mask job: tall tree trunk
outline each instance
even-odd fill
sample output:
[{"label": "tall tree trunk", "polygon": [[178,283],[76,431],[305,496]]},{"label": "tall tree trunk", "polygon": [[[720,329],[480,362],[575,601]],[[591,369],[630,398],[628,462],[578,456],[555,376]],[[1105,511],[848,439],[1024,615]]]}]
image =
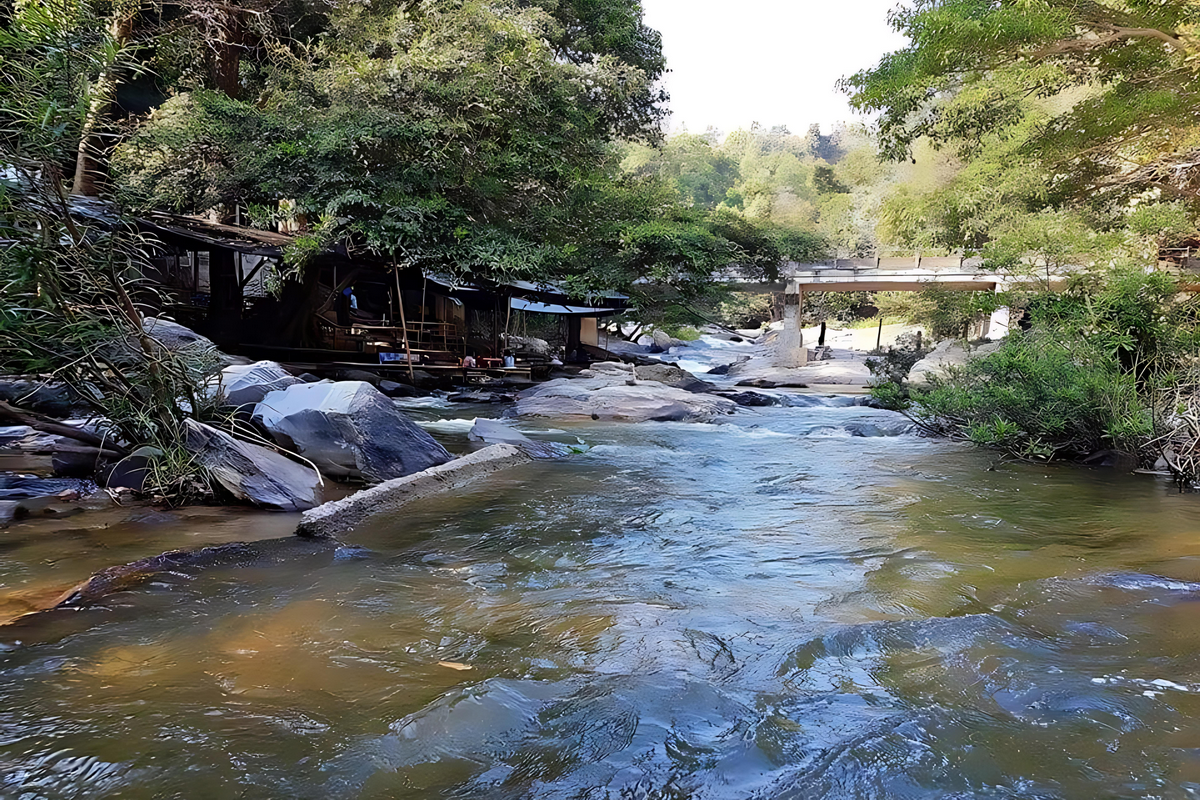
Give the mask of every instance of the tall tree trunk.
[{"label": "tall tree trunk", "polygon": [[224,11],[224,22],[214,45],[216,52],[213,68],[212,80],[214,87],[232,99],[238,99],[240,92],[240,61],[244,43],[244,31],[238,9],[232,8]]},{"label": "tall tree trunk", "polygon": [[[99,194],[99,181],[103,171],[101,157],[104,145],[101,129],[103,119],[108,113],[121,80],[119,54],[101,73],[93,89],[78,148],[75,173],[71,194],[94,197]],[[129,3],[119,3],[114,11],[115,15],[109,25],[109,33],[119,53],[124,49],[131,36],[138,5]]]}]

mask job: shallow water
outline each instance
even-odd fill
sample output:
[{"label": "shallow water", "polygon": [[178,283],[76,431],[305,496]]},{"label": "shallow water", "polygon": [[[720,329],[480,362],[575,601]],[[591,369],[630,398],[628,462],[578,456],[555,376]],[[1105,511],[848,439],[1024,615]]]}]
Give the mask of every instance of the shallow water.
[{"label": "shallow water", "polygon": [[[866,425],[894,433],[896,417],[863,407],[747,409],[724,424],[585,425],[537,435],[592,446],[566,462],[531,464],[354,533],[340,548],[264,547],[264,556],[162,578],[108,598],[100,607],[19,625],[0,636],[0,797],[593,798],[1054,798],[1191,797],[1200,787],[1200,548],[1195,500],[1156,480],[1068,468],[999,464],[987,453],[911,435],[857,437]],[[280,535],[292,518],[208,510],[163,524],[0,531],[0,580],[8,590],[31,581],[75,580],[94,568],[184,545]],[[429,426],[452,445],[466,446],[462,424]],[[430,408],[414,415],[429,422],[478,410]]]}]

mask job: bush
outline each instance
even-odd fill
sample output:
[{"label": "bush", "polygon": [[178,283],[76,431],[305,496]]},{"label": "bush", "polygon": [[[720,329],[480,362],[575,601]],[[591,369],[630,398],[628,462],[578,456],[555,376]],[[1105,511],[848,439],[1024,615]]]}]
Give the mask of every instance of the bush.
[{"label": "bush", "polygon": [[915,334],[909,333],[897,338],[896,342],[877,358],[866,359],[865,363],[874,378],[876,385],[889,384],[900,385],[917,362],[931,351],[926,342]]},{"label": "bush", "polygon": [[1078,458],[1100,450],[1113,449],[1140,454],[1153,433],[1152,415],[1139,393],[1135,376],[1122,370],[1118,358],[1095,341],[1084,338],[1066,339],[1058,330],[1046,329],[1036,332],[1011,334],[996,352],[950,371],[946,378],[930,377],[929,386],[912,390],[911,418],[928,431],[1004,450],[1013,455],[1029,459]]},{"label": "bush", "polygon": [[701,335],[700,331],[694,327],[688,326],[678,326],[664,325],[659,328],[669,336],[684,341],[695,341],[699,339]]}]

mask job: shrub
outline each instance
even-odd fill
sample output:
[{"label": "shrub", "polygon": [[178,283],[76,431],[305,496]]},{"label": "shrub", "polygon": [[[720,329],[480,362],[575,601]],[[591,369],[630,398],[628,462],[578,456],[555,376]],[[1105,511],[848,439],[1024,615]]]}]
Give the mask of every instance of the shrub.
[{"label": "shrub", "polygon": [[1139,393],[1135,376],[1121,369],[1119,360],[1096,341],[1085,338],[1066,339],[1059,330],[1045,329],[1035,332],[1011,334],[996,352],[949,371],[946,377],[931,377],[928,387],[911,389],[913,402],[908,414],[927,431],[999,448],[1021,458],[1044,459],[1085,456],[1098,450],[1113,449],[1140,454],[1153,432],[1152,415]]}]

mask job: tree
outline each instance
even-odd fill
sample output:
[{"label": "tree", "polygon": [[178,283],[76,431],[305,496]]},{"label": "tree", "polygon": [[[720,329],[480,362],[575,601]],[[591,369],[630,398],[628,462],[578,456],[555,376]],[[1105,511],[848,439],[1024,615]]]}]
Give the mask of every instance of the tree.
[{"label": "tree", "polygon": [[[180,444],[183,419],[211,412],[211,397],[199,389],[217,364],[214,353],[179,356],[157,345],[144,328],[135,282],[151,246],[117,215],[105,212],[82,214],[69,197],[64,174],[78,152],[98,97],[108,96],[101,76],[126,68],[127,53],[122,50],[117,33],[84,5],[72,7],[29,3],[18,8],[0,32],[0,218],[0,361],[11,371],[46,375],[75,389],[80,401],[101,415],[101,436],[56,429],[94,445],[97,459],[120,457],[127,451],[117,440],[134,445],[151,444],[160,456],[153,465],[155,490],[172,495],[194,491],[194,468]],[[0,411],[9,417],[22,414],[5,406]]]},{"label": "tree", "polygon": [[984,143],[1039,113],[1046,117],[1029,130],[1023,153],[1036,158],[1053,178],[1052,191],[1082,199],[1096,195],[1124,197],[1150,188],[1194,199],[1200,194],[1200,88],[1200,5],[1190,0],[1095,0],[921,0],[892,13],[892,26],[909,37],[910,45],[844,81],[856,109],[877,114],[882,152],[892,158],[905,158],[920,137],[972,157]]},{"label": "tree", "polygon": [[[652,142],[660,110],[654,80],[662,69],[657,34],[640,24],[640,6],[621,0],[591,4],[486,3],[469,0],[430,4],[396,0],[368,5],[347,4],[329,7],[324,36],[276,49],[269,63],[243,72],[253,102],[202,89],[179,93],[162,106],[119,148],[113,162],[128,202],[140,207],[167,206],[190,212],[236,203],[268,208],[288,199],[313,222],[317,237],[438,271],[468,271],[494,278],[541,279],[573,275],[577,245],[563,235],[576,227],[563,217],[613,170],[613,138],[637,134]],[[301,266],[301,253],[292,253],[293,266]]]}]

